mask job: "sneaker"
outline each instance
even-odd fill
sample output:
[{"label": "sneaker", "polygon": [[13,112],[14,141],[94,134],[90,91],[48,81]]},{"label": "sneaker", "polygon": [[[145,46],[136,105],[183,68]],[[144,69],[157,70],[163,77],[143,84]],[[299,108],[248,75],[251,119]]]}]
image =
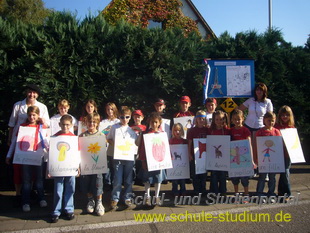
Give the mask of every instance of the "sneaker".
[{"label": "sneaker", "polygon": [[52,215],[51,222],[52,223],[57,223],[59,219],[59,216],[55,215]]},{"label": "sneaker", "polygon": [[248,204],[250,199],[249,195],[244,195],[242,201],[243,204]]},{"label": "sneaker", "polygon": [[118,205],[118,201],[111,201],[111,211],[116,211],[118,208],[117,203]]},{"label": "sneaker", "polygon": [[75,217],[74,213],[67,213],[67,219],[69,220],[73,220]]},{"label": "sneaker", "polygon": [[152,205],[151,202],[151,197],[147,197],[146,200],[145,205],[150,207]]},{"label": "sneaker", "polygon": [[47,207],[47,202],[45,200],[41,200],[40,203],[39,203],[41,208]]},{"label": "sneaker", "polygon": [[126,201],[125,199],[125,204],[128,208],[132,207],[132,203],[131,199],[127,199]]},{"label": "sneaker", "polygon": [[32,209],[30,209],[30,205],[28,204],[24,204],[22,207],[22,208],[24,212],[28,212]]},{"label": "sneaker", "polygon": [[155,205],[161,206],[162,204],[160,197],[156,197],[156,200]]},{"label": "sneaker", "polygon": [[265,180],[267,183],[269,181],[269,177],[267,173]]},{"label": "sneaker", "polygon": [[86,209],[88,213],[93,213],[95,208],[95,201],[92,199],[88,201]]},{"label": "sneaker", "polygon": [[96,209],[95,210],[98,216],[103,216],[105,212],[105,209],[103,205],[102,206],[102,202],[98,202],[96,206]]}]

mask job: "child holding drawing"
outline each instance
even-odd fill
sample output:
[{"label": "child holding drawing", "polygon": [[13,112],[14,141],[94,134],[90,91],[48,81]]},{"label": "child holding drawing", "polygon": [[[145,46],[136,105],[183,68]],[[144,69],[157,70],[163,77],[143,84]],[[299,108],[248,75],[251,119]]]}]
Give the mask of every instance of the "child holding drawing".
[{"label": "child holding drawing", "polygon": [[[172,137],[169,141],[170,146],[171,145],[180,144],[188,144],[188,141],[182,137],[184,137],[184,132],[182,124],[178,123],[177,123],[173,125],[172,130]],[[185,179],[180,179],[178,180],[172,180],[172,191],[175,196],[181,195],[185,195],[186,190],[185,183]],[[178,192],[178,185],[180,185],[180,189]],[[177,159],[176,157],[175,159]]]},{"label": "child holding drawing", "polygon": [[[104,215],[105,211],[104,207],[102,203],[103,185],[103,175],[101,174],[93,174],[91,175],[82,175],[80,178],[82,191],[87,194],[88,201],[86,209],[88,213],[92,213],[95,211],[97,215],[101,216]],[[87,115],[85,120],[87,128],[87,131],[79,135],[79,137],[93,137],[105,135],[99,131],[100,117],[101,116],[97,113],[93,113]],[[96,203],[94,197],[94,196],[96,196]]]},{"label": "child holding drawing", "polygon": [[[209,135],[230,135],[230,131],[227,126],[228,124],[227,114],[220,110],[218,110],[213,113],[212,117],[212,121],[211,125],[209,129]],[[226,195],[227,188],[226,187],[226,171],[211,171],[211,175],[210,188],[211,192],[215,193],[216,194],[220,193],[222,195]]]},{"label": "child holding drawing", "polygon": [[142,162],[142,168],[138,174],[139,178],[143,181],[145,190],[146,202],[144,203],[148,206],[151,206],[151,202],[150,189],[151,184],[155,184],[155,205],[162,205],[161,201],[159,197],[160,187],[162,182],[165,178],[165,174],[164,170],[162,170],[148,171],[146,157],[146,153],[145,144],[143,139],[143,135],[145,134],[154,133],[158,133],[163,132],[160,128],[162,122],[162,118],[159,112],[154,112],[148,117],[149,123],[149,127],[146,131],[139,135],[138,141],[139,147],[138,151],[139,155],[139,158]]},{"label": "child holding drawing", "polygon": [[[112,196],[111,205],[112,211],[118,210],[118,203],[120,199],[120,194],[122,190],[122,185],[124,182],[124,186],[123,199],[125,204],[128,208],[132,206],[132,200],[131,202],[132,194],[133,173],[134,161],[134,150],[132,150],[131,139],[136,140],[138,136],[132,128],[128,124],[131,118],[131,111],[127,106],[123,106],[120,113],[120,123],[113,125],[107,137],[108,144],[113,147],[113,167],[114,171]],[[121,151],[126,153],[128,158],[116,159],[115,157],[120,155],[116,153],[116,147],[119,148],[118,153]],[[121,137],[118,138],[119,141],[116,141],[116,129],[121,133]],[[135,129],[139,130],[141,128],[137,127]],[[132,161],[130,158],[131,154],[132,152]]]},{"label": "child holding drawing", "polygon": [[207,125],[206,112],[201,110],[198,110],[194,119],[194,124],[195,126],[187,131],[188,149],[189,153],[190,167],[191,177],[193,181],[193,186],[195,195],[199,195],[199,193],[205,194],[206,192],[206,177],[207,177],[206,173],[200,174],[196,174],[195,164],[194,147],[194,138],[205,138],[207,137],[208,129],[206,126]]},{"label": "child holding drawing", "polygon": [[[232,122],[235,126],[231,128],[231,140],[233,141],[238,140],[251,139],[251,133],[247,127],[243,126],[244,119],[244,115],[242,111],[238,109],[237,109],[233,111],[232,116]],[[249,182],[249,178],[251,177],[232,177],[231,180],[234,186],[234,190],[237,195],[238,191],[238,186],[241,180],[241,183],[244,188],[244,195],[247,196],[249,195],[249,188],[248,190]],[[240,164],[240,158],[237,157],[241,155],[236,155],[236,159],[237,164]]]},{"label": "child holding drawing", "polygon": [[[264,127],[259,130],[256,132],[255,137],[262,136],[281,136],[281,134],[279,130],[275,128],[274,127],[276,119],[276,115],[272,112],[268,112],[264,115],[263,119]],[[275,192],[274,194],[276,182],[275,178],[276,174],[277,173],[261,173],[259,171],[259,177],[256,190],[258,196],[262,196],[265,184],[265,180],[267,175],[268,174],[269,178],[268,185],[268,191],[267,195],[270,196],[275,196]],[[272,141],[268,140],[267,139],[266,144],[267,149],[271,150],[270,148],[271,146]],[[267,150],[265,154],[264,160],[265,158],[269,159],[270,157],[269,151]]]},{"label": "child holding drawing", "polygon": [[[112,126],[119,123],[120,122],[118,109],[115,103],[111,102],[108,102],[105,106],[105,108],[106,118],[101,121],[101,124],[103,128],[102,132],[106,135],[108,135],[110,130]],[[104,180],[104,185],[107,190],[111,190],[113,185],[113,179],[114,175],[113,166],[113,147],[108,144],[107,145],[107,155],[108,171],[105,175]]]},{"label": "child holding drawing", "polygon": [[[53,223],[59,222],[58,221],[62,211],[62,207],[64,208],[68,220],[73,220],[75,216],[74,215],[74,204],[75,182],[75,176],[67,176],[63,177],[53,177],[54,181],[54,200],[53,211],[51,221]],[[59,123],[61,130],[53,136],[75,136],[70,130],[73,126],[73,118],[69,115],[63,115],[61,118]],[[50,173],[48,176],[50,177]]]},{"label": "child holding drawing", "polygon": [[[278,186],[278,195],[283,197],[286,193],[287,196],[291,196],[290,182],[289,178],[290,174],[289,168],[290,170],[291,163],[286,146],[284,149],[285,173],[280,173],[279,181]],[[282,129],[291,128],[295,128],[294,114],[293,114],[292,110],[289,106],[285,105],[279,109],[277,121],[274,127],[279,130]]]},{"label": "child holding drawing", "polygon": [[[47,203],[44,198],[43,175],[43,170],[42,168],[43,160],[41,160],[41,165],[38,166],[34,165],[22,165],[22,178],[23,182],[22,191],[22,208],[24,212],[30,212],[30,195],[33,181],[33,177],[35,177],[35,183],[38,193],[40,207],[46,207]],[[46,127],[42,124],[41,124],[39,119],[40,113],[40,109],[36,106],[30,106],[27,110],[27,119],[26,123],[20,125],[26,127],[32,127],[36,128],[35,138],[33,138],[34,142],[37,143],[39,142],[41,144],[34,145],[34,151],[39,146],[45,147],[44,145],[43,138],[41,133],[41,129]],[[42,156],[43,158],[43,153]]]}]

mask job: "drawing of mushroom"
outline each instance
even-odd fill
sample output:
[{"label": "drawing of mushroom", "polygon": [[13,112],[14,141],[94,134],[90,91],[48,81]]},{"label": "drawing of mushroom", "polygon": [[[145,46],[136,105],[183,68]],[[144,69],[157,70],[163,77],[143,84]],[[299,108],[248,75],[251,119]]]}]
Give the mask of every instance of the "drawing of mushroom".
[{"label": "drawing of mushroom", "polygon": [[70,145],[66,142],[58,142],[57,144],[57,148],[59,152],[58,161],[64,161],[66,158],[66,152],[70,150]]}]

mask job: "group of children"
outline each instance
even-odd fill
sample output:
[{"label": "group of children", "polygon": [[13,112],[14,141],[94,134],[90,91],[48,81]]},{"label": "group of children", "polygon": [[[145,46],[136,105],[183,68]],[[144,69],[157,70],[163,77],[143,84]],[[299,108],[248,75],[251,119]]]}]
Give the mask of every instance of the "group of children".
[{"label": "group of children", "polygon": [[[115,134],[117,129],[121,130],[124,139],[128,137],[134,139],[138,149],[138,160],[142,163],[137,176],[144,183],[146,200],[145,205],[152,206],[150,191],[151,184],[155,186],[155,200],[153,204],[158,205],[162,204],[159,197],[161,182],[167,178],[164,170],[148,171],[147,167],[145,146],[143,138],[143,134],[164,132],[162,125],[164,117],[165,101],[159,98],[154,105],[155,111],[149,115],[147,125],[143,125],[144,115],[141,110],[132,111],[127,107],[122,107],[119,112],[114,103],[107,103],[105,107],[107,118],[101,120],[95,100],[90,100],[86,103],[83,114],[79,120],[83,122],[87,130],[81,133],[78,137],[91,137],[105,135],[108,143],[107,153],[109,172],[105,174],[85,175],[81,176],[81,188],[88,200],[86,209],[88,213],[95,213],[101,216],[106,212],[102,204],[103,184],[110,184],[112,188],[111,197],[111,210],[117,210],[119,201],[123,201],[128,208],[132,206],[132,196],[133,172],[135,161],[113,159],[114,154]],[[185,140],[184,130],[181,123],[172,124],[170,144],[188,144],[188,148],[192,183],[195,194],[207,194],[206,184],[207,174],[195,174],[195,162],[193,142],[194,138],[205,138],[209,135],[230,135],[232,141],[236,140],[251,139],[251,132],[243,125],[244,119],[243,111],[236,109],[232,114],[231,120],[233,127],[229,129],[227,113],[216,109],[217,105],[216,99],[208,98],[205,103],[206,110],[199,110],[195,115],[188,110],[192,102],[187,95],[180,98],[180,112],[176,113],[174,117],[194,116],[194,126],[188,129]],[[55,223],[64,209],[69,220],[74,219],[74,208],[75,176],[67,177],[54,177],[54,201],[52,217],[51,221]],[[278,119],[274,113],[267,112],[264,117],[264,127],[256,132],[256,136],[281,136],[279,129],[295,127],[292,110],[288,106],[284,106],[279,109]],[[23,208],[25,212],[30,211],[30,196],[32,177],[31,172],[35,170],[36,184],[41,207],[47,206],[44,196],[42,166],[23,165]],[[68,101],[63,100],[58,103],[59,114],[51,118],[51,127],[55,136],[74,136],[77,129],[77,120],[67,113],[70,107]],[[226,195],[226,183],[227,171],[211,171],[210,192]],[[286,194],[290,195],[289,171],[290,161],[286,150],[285,155],[285,173],[280,174],[278,191],[280,195]],[[39,120],[38,107],[32,106],[27,109],[27,122],[22,126],[34,127],[38,128],[36,137],[40,137],[40,128],[47,128]],[[174,195],[186,195],[185,180],[172,180],[172,191]],[[244,188],[244,195],[249,195],[249,177],[231,178],[236,193],[238,193],[238,185],[241,181]],[[260,173],[256,193],[262,196],[267,173]],[[275,173],[269,173],[268,195],[275,195]],[[99,130],[100,122],[105,124],[104,130]],[[129,126],[130,118],[134,119],[134,124]],[[124,189],[122,193],[122,185],[124,185]],[[52,125],[54,120],[57,124]],[[177,189],[180,184],[180,190]]]}]

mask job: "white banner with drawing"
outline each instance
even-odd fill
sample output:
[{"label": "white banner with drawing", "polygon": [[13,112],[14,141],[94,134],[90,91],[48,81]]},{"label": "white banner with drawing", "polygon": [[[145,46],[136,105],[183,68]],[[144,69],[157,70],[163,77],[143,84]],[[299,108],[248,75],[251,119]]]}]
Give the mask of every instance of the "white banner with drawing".
[{"label": "white banner with drawing", "polygon": [[169,144],[167,135],[166,131],[161,133],[154,133],[144,134],[143,137],[144,142],[148,168],[148,171],[152,171],[165,169],[172,168],[172,164]]},{"label": "white banner with drawing", "polygon": [[230,167],[230,136],[226,135],[208,135],[207,138],[207,153],[206,168],[207,170],[222,171],[228,171]]},{"label": "white banner with drawing", "polygon": [[106,136],[104,135],[100,135],[102,136],[97,136],[79,137],[79,141],[81,158],[81,166],[80,164],[81,171],[81,175],[100,174],[107,173],[108,171],[107,166],[106,143]]},{"label": "white banner with drawing", "polygon": [[266,136],[262,137],[256,137],[257,141],[257,145],[258,165],[259,173],[278,173],[285,172],[284,159],[283,145],[283,141],[281,136]]},{"label": "white banner with drawing", "polygon": [[48,171],[51,176],[55,177],[76,176],[78,174],[78,170],[80,162],[80,152],[78,149],[78,136],[56,136],[50,138],[50,145],[48,165]]},{"label": "white banner with drawing", "polygon": [[247,140],[243,140],[231,141],[230,144],[230,168],[228,173],[230,178],[231,177],[246,177],[253,176],[254,174],[253,164],[252,159],[252,151],[251,147],[250,142],[247,138]]},{"label": "white banner with drawing", "polygon": [[195,174],[202,174],[206,173],[206,159],[207,153],[206,155],[207,147],[207,142],[206,138],[194,138],[193,141],[194,150],[195,162]]},{"label": "white banner with drawing", "polygon": [[166,170],[168,180],[185,179],[189,179],[190,177],[190,169],[188,151],[188,145],[186,144],[177,144],[173,145],[170,145],[170,149],[172,160],[172,162],[173,168],[169,169]]},{"label": "white banner with drawing", "polygon": [[114,152],[114,159],[121,160],[135,161],[134,160],[135,158],[135,154],[137,154],[137,147],[135,143],[135,141],[137,137],[137,135],[134,130],[133,130],[129,127],[120,127],[122,128],[117,128],[115,131]]},{"label": "white banner with drawing", "polygon": [[286,147],[291,161],[291,163],[296,163],[305,162],[305,160],[298,133],[296,128],[289,128],[287,129],[282,129],[280,130]]}]

